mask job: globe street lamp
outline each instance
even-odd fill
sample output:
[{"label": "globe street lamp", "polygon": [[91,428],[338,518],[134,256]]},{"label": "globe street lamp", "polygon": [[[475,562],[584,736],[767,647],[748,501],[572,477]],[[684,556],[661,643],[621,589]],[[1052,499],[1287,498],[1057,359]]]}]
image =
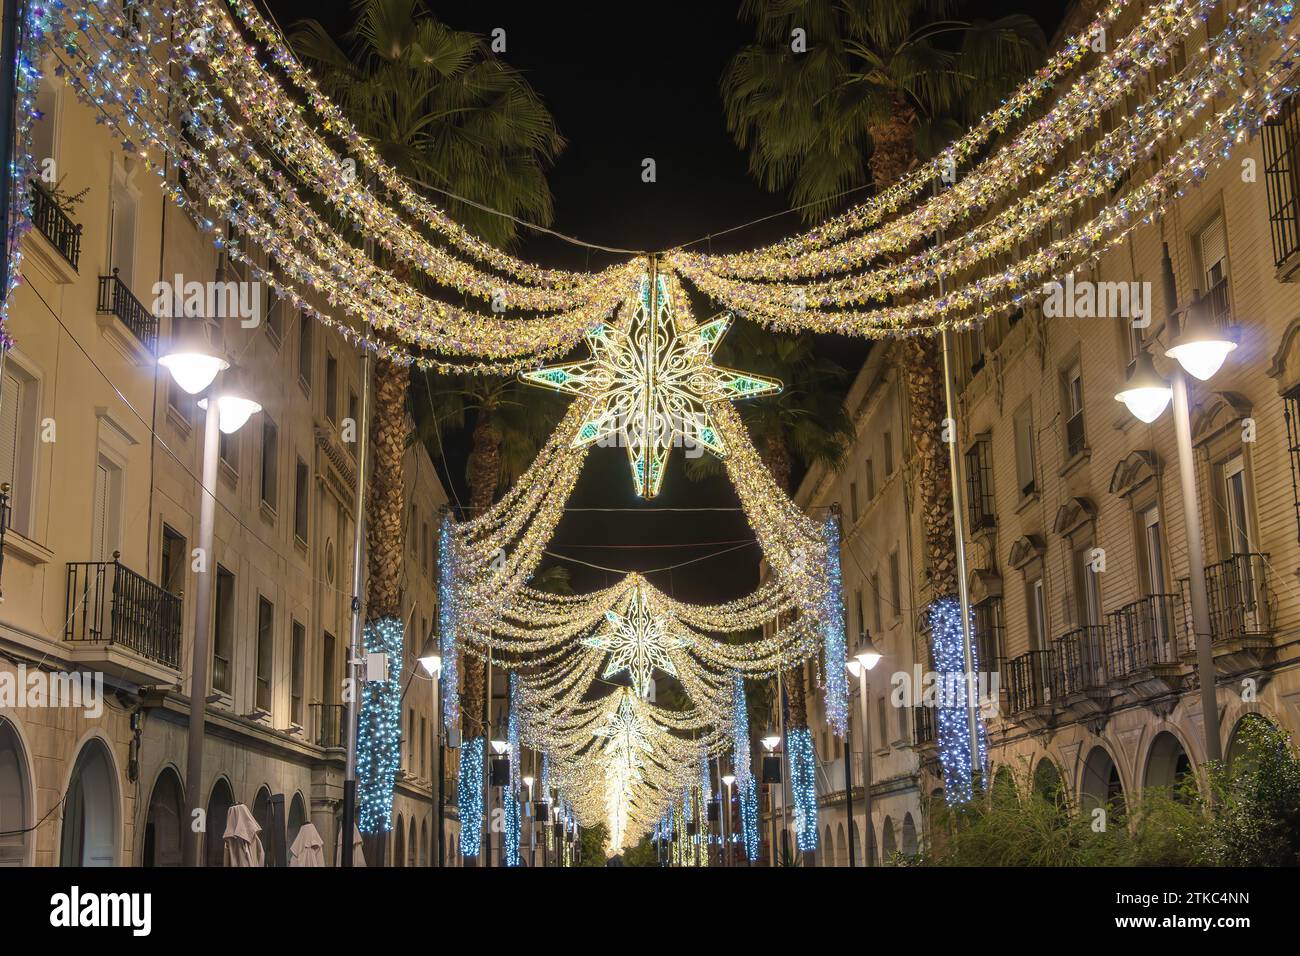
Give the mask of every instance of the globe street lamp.
[{"label": "globe street lamp", "polygon": [[[846,669],[858,680],[861,711],[864,761],[864,803],[865,825],[864,830],[865,866],[873,865],[870,839],[872,815],[872,770],[868,702],[871,689],[866,675],[879,663],[883,656],[871,640],[870,631],[865,631],[861,639],[859,652],[845,663]],[[849,822],[849,867],[855,866],[854,853],[852,797],[852,744],[850,719],[848,723],[845,770],[846,792],[846,806]]]},{"label": "globe street lamp", "polygon": [[1222,761],[1211,628],[1205,572],[1199,496],[1196,483],[1187,386],[1187,373],[1206,381],[1220,368],[1227,355],[1237,347],[1235,340],[1208,314],[1208,301],[1197,295],[1185,310],[1178,310],[1175,278],[1166,243],[1161,263],[1165,297],[1171,308],[1168,329],[1182,328],[1164,354],[1177,360],[1171,386],[1163,384],[1165,391],[1158,394],[1157,380],[1162,384],[1147,352],[1141,352],[1126,389],[1116,395],[1140,420],[1151,424],[1172,400],[1189,568],[1189,584],[1207,761]]}]

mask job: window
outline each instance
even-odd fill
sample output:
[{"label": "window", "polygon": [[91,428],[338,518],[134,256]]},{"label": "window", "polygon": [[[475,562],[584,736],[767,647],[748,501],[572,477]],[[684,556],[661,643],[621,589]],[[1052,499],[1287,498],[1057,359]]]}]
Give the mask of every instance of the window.
[{"label": "window", "polygon": [[336,679],[336,637],[326,630],[323,634],[323,648],[321,660],[321,694],[323,703],[330,704],[335,703],[340,688]]},{"label": "window", "polygon": [[[31,123],[32,147],[32,157],[43,174],[46,169],[57,170],[57,165],[46,166],[47,161],[55,164],[58,153],[58,130],[61,99],[61,86],[47,76],[43,76],[38,86],[35,105],[37,118]],[[46,185],[52,186],[54,181],[43,177]]]},{"label": "window", "polygon": [[238,475],[239,465],[239,441],[240,431],[230,433],[220,432],[219,437],[219,460],[231,471]]},{"label": "window", "polygon": [[1064,379],[1066,432],[1066,453],[1067,461],[1084,452],[1085,446],[1081,368],[1077,361],[1067,371]]},{"label": "window", "polygon": [[1202,272],[1205,296],[1208,300],[1211,313],[1220,321],[1227,322],[1230,315],[1228,292],[1228,270],[1225,223],[1221,215],[1216,217],[1199,232],[1196,238],[1196,246]]},{"label": "window", "polygon": [[[1293,492],[1293,502],[1297,525],[1297,540],[1300,541],[1300,385],[1285,393],[1284,399],[1284,418],[1287,430],[1287,439],[1291,465],[1291,477]],[[0,405],[0,414],[6,410]]]},{"label": "window", "polygon": [[851,481],[849,487],[851,521],[856,524],[859,517],[858,486],[857,481]]},{"label": "window", "polygon": [[325,385],[326,392],[325,399],[325,416],[332,423],[337,422],[338,416],[338,361],[332,354],[327,355]]},{"label": "window", "polygon": [[861,589],[855,590],[855,599],[857,630],[859,636],[864,635],[866,631],[866,623],[863,596]]},{"label": "window", "polygon": [[291,624],[291,683],[290,688],[291,720],[294,725],[303,726],[303,708],[305,677],[305,627],[294,619]]},{"label": "window", "polygon": [[995,508],[992,484],[993,476],[991,438],[986,434],[978,436],[966,454],[967,501],[971,532],[996,526]]},{"label": "window", "polygon": [[891,432],[885,431],[883,438],[883,455],[884,477],[886,480],[893,474],[894,468],[894,464],[892,438]]},{"label": "window", "polygon": [[349,388],[347,415],[352,424],[354,440],[348,443],[349,450],[355,458],[360,440],[359,430],[361,426],[359,408],[359,400],[356,392]]},{"label": "window", "polygon": [[271,709],[274,647],[274,608],[270,601],[259,595],[258,602],[258,614],[256,656],[256,686],[255,701],[256,707],[269,713]]},{"label": "window", "polygon": [[1300,250],[1300,167],[1298,161],[1297,145],[1300,140],[1300,99],[1293,95],[1286,100],[1276,116],[1263,125],[1264,164],[1272,242],[1275,266],[1280,267]]},{"label": "window", "polygon": [[431,545],[430,530],[427,522],[423,522],[421,526],[421,534],[420,538],[422,550],[422,566],[427,571],[430,565]]},{"label": "window", "polygon": [[121,169],[115,169],[110,196],[110,209],[109,268],[110,274],[116,272],[121,281],[131,290],[134,282],[134,260],[136,237],[137,201],[125,181],[125,174]]},{"label": "window", "polygon": [[866,499],[868,503],[875,499],[875,480],[873,459],[868,457],[865,462]]},{"label": "window", "polygon": [[223,567],[217,565],[216,596],[214,610],[212,688],[225,693],[231,693],[233,671],[232,666],[236,609],[235,604],[235,576]]},{"label": "window", "polygon": [[1233,556],[1249,554],[1253,551],[1249,520],[1250,509],[1243,454],[1236,454],[1222,465],[1224,526],[1223,558],[1227,559]]},{"label": "window", "polygon": [[278,428],[268,416],[264,415],[262,426],[261,474],[260,479],[262,502],[273,512],[277,511],[278,491]]},{"label": "window", "polygon": [[37,440],[37,384],[9,358],[4,364],[2,384],[0,388],[0,481],[10,484],[9,501],[10,511],[9,526],[24,535],[30,534],[34,495],[34,487]]},{"label": "window", "polygon": [[277,296],[267,305],[266,316],[266,329],[277,349],[283,341],[284,331],[284,316],[289,307],[287,298],[283,296]]},{"label": "window", "polygon": [[426,739],[427,729],[427,721],[425,717],[421,715],[419,724],[420,728],[419,736],[420,772],[420,777],[427,777],[428,766],[427,757]]},{"label": "window", "polygon": [[299,325],[298,371],[300,383],[309,389],[312,383],[313,333],[313,320],[307,313],[300,313]]},{"label": "window", "polygon": [[1073,548],[1072,559],[1074,581],[1076,622],[1077,626],[1094,626],[1101,624],[1101,604],[1098,579],[1092,565],[1092,542]]},{"label": "window", "polygon": [[879,749],[882,750],[888,749],[887,704],[885,696],[883,695],[877,698],[877,721],[878,731],[877,736]]},{"label": "window", "polygon": [[1036,465],[1032,407],[1027,404],[1014,414],[1014,421],[1017,480],[1022,498],[1026,498],[1036,493]]},{"label": "window", "polygon": [[183,590],[186,582],[186,569],[188,557],[186,541],[185,537],[165,523],[162,527],[161,559],[160,568],[160,586],[170,593],[177,594]]},{"label": "window", "polygon": [[1153,505],[1139,512],[1140,552],[1142,558],[1143,584],[1146,596],[1166,593],[1165,575],[1159,506]]},{"label": "window", "polygon": [[406,534],[410,555],[414,558],[418,556],[418,543],[416,534],[417,524],[417,509],[415,504],[411,504],[409,510],[409,517]]},{"label": "window", "polygon": [[309,472],[307,464],[299,457],[296,465],[295,480],[294,534],[297,539],[305,544],[308,539],[309,499]]},{"label": "window", "polygon": [[878,573],[873,573],[870,580],[870,584],[873,607],[873,624],[874,630],[877,634],[881,633],[883,629],[882,622],[882,599],[880,585],[880,578]]},{"label": "window", "polygon": [[1044,650],[1048,645],[1047,609],[1044,583],[1040,570],[1037,575],[1031,578],[1027,583],[1027,607],[1030,643],[1030,650]]},{"label": "window", "polygon": [[91,539],[91,560],[102,562],[112,561],[114,553],[120,549],[120,520],[123,482],[121,469],[101,454],[96,462],[93,487]]},{"label": "window", "polygon": [[976,646],[979,657],[978,666],[987,671],[995,670],[1004,656],[1002,613],[1002,602],[1000,597],[992,597],[973,606],[973,612]]},{"label": "window", "polygon": [[896,619],[901,616],[902,606],[900,561],[898,549],[894,549],[889,556],[889,577],[890,599],[892,603],[892,617]]}]

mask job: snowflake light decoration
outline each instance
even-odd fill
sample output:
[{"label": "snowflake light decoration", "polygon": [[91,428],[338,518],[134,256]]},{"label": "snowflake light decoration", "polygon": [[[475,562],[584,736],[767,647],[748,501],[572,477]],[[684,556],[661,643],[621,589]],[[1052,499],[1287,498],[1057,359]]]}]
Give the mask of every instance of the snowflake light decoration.
[{"label": "snowflake light decoration", "polygon": [[[652,753],[652,746],[647,736],[644,720],[630,694],[625,690],[620,693],[620,702],[617,709],[608,713],[606,723],[595,733],[606,740],[605,752],[610,758],[611,765],[624,764],[631,774],[641,763],[640,753]],[[628,778],[635,779],[635,775]]]},{"label": "snowflake light decoration", "polygon": [[640,697],[648,698],[651,690],[652,672],[656,669],[675,677],[678,671],[669,652],[682,646],[682,640],[668,632],[668,620],[654,613],[648,603],[644,588],[637,584],[633,591],[624,615],[608,609],[605,613],[606,623],[601,631],[583,641],[584,645],[608,652],[608,662],[602,677],[609,678],[625,671],[629,674],[634,692]]},{"label": "snowflake light decoration", "polygon": [[[696,325],[690,322],[683,293],[656,271],[643,274],[613,325],[602,324],[586,334],[591,353],[590,359],[519,373],[522,381],[588,399],[588,410],[571,445],[577,449],[616,435],[627,451],[638,495],[649,499],[658,495],[671,446],[678,443],[702,446],[722,459],[729,452],[710,415],[713,403],[777,392],[782,388],[780,381],[716,366],[711,359],[732,321],[730,314]],[[686,322],[679,322],[678,310],[686,314]]]}]

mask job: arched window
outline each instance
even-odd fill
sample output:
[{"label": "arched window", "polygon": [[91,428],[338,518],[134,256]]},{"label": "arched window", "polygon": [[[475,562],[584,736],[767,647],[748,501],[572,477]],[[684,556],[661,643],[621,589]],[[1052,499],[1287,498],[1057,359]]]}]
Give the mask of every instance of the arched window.
[{"label": "arched window", "polygon": [[912,857],[918,853],[919,848],[915,824],[912,814],[908,811],[905,815],[902,827],[901,846],[901,851],[905,856]]},{"label": "arched window", "polygon": [[269,786],[263,785],[256,794],[252,808],[253,817],[262,829],[259,835],[264,851],[264,864],[269,867],[273,864],[272,851],[274,844],[271,838],[272,818],[270,803],[271,793]]},{"label": "arched window", "polygon": [[1005,766],[1001,766],[994,772],[991,792],[991,796],[995,803],[1006,806],[1013,803],[1017,800],[1016,786],[1010,769]]},{"label": "arched window", "polygon": [[849,836],[851,841],[851,845],[854,850],[854,860],[857,865],[861,866],[864,862],[862,855],[862,845],[861,841],[860,830],[855,820],[850,825]]},{"label": "arched window", "polygon": [[28,861],[29,828],[34,824],[30,817],[32,805],[24,751],[14,725],[0,717],[0,867],[26,865]]},{"label": "arched window", "polygon": [[406,866],[413,867],[417,866],[418,858],[417,830],[413,817],[410,822],[408,836],[408,846],[406,860]]},{"label": "arched window", "polygon": [[429,863],[430,846],[428,820],[421,821],[419,848],[419,867],[427,867]]},{"label": "arched window", "polygon": [[1096,746],[1090,753],[1084,766],[1080,789],[1080,801],[1086,812],[1099,807],[1108,807],[1111,813],[1122,816],[1125,808],[1125,796],[1117,767],[1107,751],[1102,746]]},{"label": "arched window", "polygon": [[148,807],[143,843],[142,866],[149,867],[180,866],[184,836],[183,822],[185,815],[181,781],[174,769],[167,767],[161,771],[154,784]]},{"label": "arched window", "polygon": [[890,817],[886,817],[883,824],[882,833],[882,865],[889,864],[897,850],[896,840],[893,822]]},{"label": "arched window", "polygon": [[848,866],[848,847],[846,835],[843,823],[837,825],[837,833],[835,863],[836,866]]},{"label": "arched window", "polygon": [[60,858],[61,866],[111,866],[117,863],[120,830],[117,780],[111,756],[102,740],[92,739],[83,746],[76,760],[63,805]]},{"label": "arched window", "polygon": [[831,866],[835,865],[834,854],[834,845],[830,825],[826,823],[822,845],[818,849],[818,853],[820,860],[821,866]]},{"label": "arched window", "polygon": [[1143,782],[1144,788],[1160,788],[1178,791],[1188,779],[1192,769],[1190,759],[1178,738],[1171,732],[1163,731],[1154,738],[1148,754]]},{"label": "arched window", "polygon": [[1243,734],[1243,730],[1256,729],[1263,729],[1264,725],[1271,722],[1266,717],[1253,713],[1247,713],[1240,718],[1234,727],[1229,737],[1229,744],[1226,754],[1226,764],[1235,774],[1237,761],[1248,754],[1249,739],[1257,734],[1248,733]]},{"label": "arched window", "polygon": [[406,859],[405,822],[403,817],[399,815],[394,833],[393,844],[393,865],[397,867],[402,867],[406,866]]},{"label": "arched window", "polygon": [[205,849],[205,866],[220,869],[224,864],[224,849],[223,840],[226,827],[228,811],[233,804],[233,795],[229,785],[225,778],[219,778],[213,787],[209,797],[206,814]]},{"label": "arched window", "polygon": [[1049,758],[1043,758],[1034,770],[1033,781],[1034,792],[1050,802],[1060,803],[1064,795],[1060,772],[1054,763]]},{"label": "arched window", "polygon": [[288,842],[290,846],[296,838],[299,831],[308,821],[306,815],[305,802],[300,791],[296,792],[291,803],[287,822],[288,832]]}]

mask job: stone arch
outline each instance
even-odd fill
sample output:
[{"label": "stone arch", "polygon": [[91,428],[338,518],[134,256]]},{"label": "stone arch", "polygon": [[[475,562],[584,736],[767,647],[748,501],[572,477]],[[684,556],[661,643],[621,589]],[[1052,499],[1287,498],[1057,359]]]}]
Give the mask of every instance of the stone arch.
[{"label": "stone arch", "polygon": [[998,766],[994,772],[990,789],[990,797],[996,800],[1015,800],[1018,795],[1015,781],[1011,770],[1006,764]]},{"label": "stone arch", "polygon": [[81,746],[64,790],[60,839],[60,866],[117,866],[121,842],[121,801],[116,762],[107,741],[97,734],[93,734]]},{"label": "stone arch", "polygon": [[1143,773],[1143,788],[1158,788],[1175,789],[1181,787],[1192,774],[1193,768],[1190,753],[1179,736],[1169,729],[1163,729],[1154,736],[1147,751]]},{"label": "stone arch", "polygon": [[171,765],[162,768],[155,780],[149,799],[145,823],[141,862],[144,867],[180,866],[182,862],[183,843],[187,832],[185,826],[185,801],[180,776]]},{"label": "stone arch", "polygon": [[392,859],[394,867],[404,867],[406,863],[406,834],[404,817],[398,814],[393,839],[393,852]]},{"label": "stone arch", "polygon": [[836,850],[834,864],[836,866],[848,866],[848,845],[846,833],[843,823],[837,824],[836,839]]},{"label": "stone arch", "polygon": [[1063,780],[1060,770],[1056,763],[1049,757],[1044,756],[1038,763],[1033,773],[1032,784],[1033,792],[1052,802],[1061,803],[1066,796]]},{"label": "stone arch", "polygon": [[897,845],[893,821],[891,817],[886,816],[882,828],[881,861],[882,865],[889,863],[897,850]]},{"label": "stone arch", "polygon": [[30,865],[31,850],[34,843],[32,836],[34,809],[31,772],[26,748],[16,722],[0,717],[0,867]]},{"label": "stone arch", "polygon": [[287,820],[288,835],[288,844],[292,844],[302,826],[309,822],[306,811],[306,804],[301,791],[296,791],[290,804]]},{"label": "stone arch", "polygon": [[1225,762],[1231,771],[1238,761],[1246,755],[1246,746],[1242,736],[1242,730],[1258,722],[1264,722],[1277,726],[1277,722],[1268,716],[1254,711],[1250,711],[1242,714],[1233,725],[1228,737],[1228,745],[1225,750]]},{"label": "stone arch", "polygon": [[901,830],[901,852],[906,856],[911,857],[916,856],[919,851],[919,845],[914,818],[910,811],[905,814]]},{"label": "stone arch", "polygon": [[1105,746],[1098,744],[1093,746],[1081,768],[1078,790],[1080,805],[1086,810],[1109,806],[1113,810],[1122,813],[1125,807],[1125,790],[1118,764]]}]

